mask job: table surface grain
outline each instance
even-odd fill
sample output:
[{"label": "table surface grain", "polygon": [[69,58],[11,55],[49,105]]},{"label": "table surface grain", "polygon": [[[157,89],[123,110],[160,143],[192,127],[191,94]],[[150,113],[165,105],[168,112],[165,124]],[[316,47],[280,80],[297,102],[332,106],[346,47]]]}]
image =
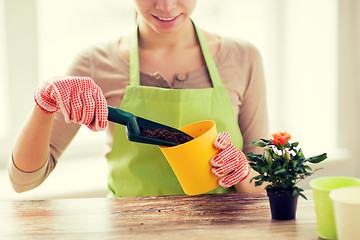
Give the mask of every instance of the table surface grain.
[{"label": "table surface grain", "polygon": [[281,221],[271,220],[268,198],[265,194],[260,193],[242,194],[244,193],[183,196],[138,197],[118,198],[93,198],[23,201],[0,201],[0,239],[143,239],[261,239],[270,239],[274,240],[285,239],[297,239],[301,240],[318,239],[316,232],[316,221],[314,205],[311,192],[306,192],[308,201],[299,197],[296,220]]}]

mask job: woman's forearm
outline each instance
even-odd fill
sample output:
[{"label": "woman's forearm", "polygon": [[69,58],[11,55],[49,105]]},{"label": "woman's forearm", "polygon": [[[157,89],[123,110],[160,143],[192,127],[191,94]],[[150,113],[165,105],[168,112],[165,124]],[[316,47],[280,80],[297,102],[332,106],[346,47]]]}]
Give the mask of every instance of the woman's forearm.
[{"label": "woman's forearm", "polygon": [[264,184],[260,186],[255,186],[255,184],[253,180],[250,184],[250,180],[255,176],[259,174],[252,169],[250,169],[250,172],[248,177],[235,185],[235,188],[237,192],[264,192],[265,190],[266,185]]},{"label": "woman's forearm", "polygon": [[44,164],[47,158],[49,151],[50,137],[54,114],[48,114],[42,111],[39,107],[35,106],[30,116],[21,130],[18,136],[13,149],[13,160],[16,167],[21,170],[27,172],[32,172],[37,170],[41,168]]}]

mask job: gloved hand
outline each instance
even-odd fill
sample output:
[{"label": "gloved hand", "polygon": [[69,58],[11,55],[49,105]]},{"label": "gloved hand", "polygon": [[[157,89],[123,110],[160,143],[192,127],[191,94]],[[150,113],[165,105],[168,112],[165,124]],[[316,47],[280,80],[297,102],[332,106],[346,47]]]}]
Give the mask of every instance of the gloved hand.
[{"label": "gloved hand", "polygon": [[216,148],[220,150],[215,156],[211,158],[210,162],[213,167],[212,169],[212,173],[220,178],[218,181],[219,185],[225,188],[230,187],[245,179],[249,175],[250,171],[250,167],[245,154],[231,143],[231,138],[230,134],[226,132],[221,132],[216,138],[213,143]]},{"label": "gloved hand", "polygon": [[108,117],[107,103],[100,88],[95,84],[91,78],[87,77],[56,77],[42,83],[35,89],[34,98],[36,103],[45,113],[53,113],[61,109],[62,112],[67,123],[72,122],[83,124],[87,126],[94,131],[104,130],[107,125],[107,115]]}]

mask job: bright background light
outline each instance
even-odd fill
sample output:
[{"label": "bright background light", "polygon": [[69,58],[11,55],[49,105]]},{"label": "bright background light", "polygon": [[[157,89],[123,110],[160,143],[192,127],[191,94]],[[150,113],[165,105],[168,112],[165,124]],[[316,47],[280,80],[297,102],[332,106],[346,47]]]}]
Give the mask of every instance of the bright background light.
[{"label": "bright background light", "polygon": [[[289,0],[285,1],[269,0],[199,0],[193,16],[194,22],[200,27],[224,36],[247,40],[255,45],[262,54],[265,72],[271,132],[280,131],[289,131],[296,141],[300,141],[305,153],[311,155],[318,151],[331,153],[337,151],[337,83],[338,79],[337,60],[337,0]],[[103,0],[37,0],[37,23],[38,71],[39,82],[57,75],[63,75],[76,55],[83,49],[93,44],[116,40],[122,35],[131,32],[135,27],[135,22],[133,1]],[[98,194],[102,194],[106,189],[106,177],[107,171],[106,160],[103,156],[105,149],[105,135],[101,133],[94,133],[82,127],[79,133],[64,154],[55,170],[42,186],[20,196],[25,197],[66,196],[68,192],[89,193],[93,190]],[[5,131],[12,109],[7,108],[7,71],[5,57],[6,51],[4,17],[4,5],[0,4],[0,98],[1,117],[0,122],[0,138],[13,141],[15,134]],[[12,191],[7,181],[0,181],[0,192]],[[27,94],[33,90],[19,88],[19,96]],[[1,158],[0,165],[4,167],[9,158]],[[2,153],[10,152],[0,147]],[[321,141],[313,135],[321,136]],[[10,197],[16,197],[11,192]]]}]

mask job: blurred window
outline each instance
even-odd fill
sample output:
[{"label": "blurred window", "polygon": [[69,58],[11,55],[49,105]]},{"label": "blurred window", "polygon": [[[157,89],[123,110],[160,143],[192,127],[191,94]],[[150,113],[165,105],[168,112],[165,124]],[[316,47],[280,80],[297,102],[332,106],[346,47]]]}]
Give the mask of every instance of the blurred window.
[{"label": "blurred window", "polygon": [[[319,149],[323,152],[330,152],[337,148],[337,141],[324,141],[330,139],[337,139],[337,29],[337,0],[331,0],[288,0],[284,1],[272,0],[228,0],[224,1],[212,0],[199,0],[193,16],[194,21],[202,28],[225,36],[246,39],[258,47],[263,57],[266,80],[271,132],[280,131],[288,131],[300,142],[306,153],[311,154]],[[134,29],[135,25],[133,1],[97,0],[36,0],[37,5],[38,73],[39,82],[56,75],[63,75],[74,57],[79,51],[92,44],[116,39]],[[14,132],[8,133],[6,126],[10,119],[12,109],[7,108],[8,97],[7,92],[8,75],[6,67],[6,48],[3,4],[1,4],[0,17],[0,105],[1,112],[0,125],[0,138],[12,142],[16,134]],[[94,134],[84,127],[70,146],[71,150],[66,151],[65,158],[83,157],[103,154],[104,147],[98,142],[105,142],[105,136],[101,134]],[[10,149],[3,149],[0,145],[1,153],[8,153]],[[2,158],[0,164],[6,162],[8,158]]]},{"label": "blurred window", "polygon": [[5,22],[4,1],[0,0],[0,116],[1,114],[0,121],[0,139],[5,139],[9,134],[7,125],[9,124],[9,117],[8,113],[10,109],[7,108],[8,102],[8,98],[7,91],[8,87],[7,82],[7,68],[6,53]]}]

